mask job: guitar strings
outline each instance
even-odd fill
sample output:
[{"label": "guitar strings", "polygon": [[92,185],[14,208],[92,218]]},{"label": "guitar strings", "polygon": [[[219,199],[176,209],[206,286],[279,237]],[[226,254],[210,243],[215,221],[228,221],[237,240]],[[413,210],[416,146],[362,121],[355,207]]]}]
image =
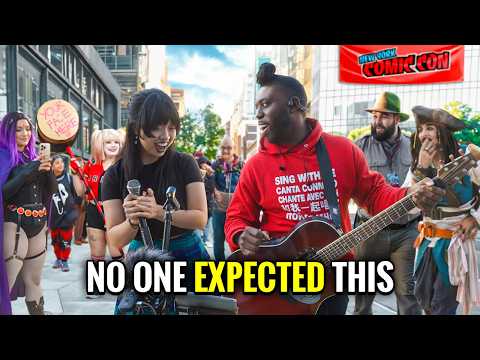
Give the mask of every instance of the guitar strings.
[{"label": "guitar strings", "polygon": [[[343,246],[343,242],[349,243],[350,238],[351,239],[358,241],[357,235],[363,235],[369,238],[375,234],[375,231],[371,234],[367,232],[368,226],[365,226],[365,230],[360,227],[351,231],[351,232],[329,244],[312,255],[307,256],[307,260],[320,260],[329,262],[347,253],[354,245],[351,248],[347,249]],[[389,225],[388,222],[382,221],[388,216],[390,224],[394,222],[390,215],[395,216],[393,217],[404,216],[397,211],[397,207],[402,206],[407,212],[411,210],[403,206],[413,198],[414,192],[405,197],[394,207],[386,209],[372,218],[372,227],[373,223],[377,223],[381,221],[384,227]],[[465,166],[465,160],[473,160],[469,153],[453,161],[457,162],[457,164],[445,174],[438,176],[439,179],[447,182],[453,179],[457,174],[458,170]],[[413,208],[417,205],[412,200]]]}]

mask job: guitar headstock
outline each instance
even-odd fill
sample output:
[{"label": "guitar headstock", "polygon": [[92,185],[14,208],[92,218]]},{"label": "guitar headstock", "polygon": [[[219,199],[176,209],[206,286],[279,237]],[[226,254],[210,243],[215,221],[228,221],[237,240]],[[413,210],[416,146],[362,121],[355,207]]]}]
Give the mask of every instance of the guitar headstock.
[{"label": "guitar headstock", "polygon": [[478,163],[476,162],[480,160],[480,148],[473,144],[469,144],[467,148],[468,149],[468,153],[457,158],[441,167],[438,171],[438,175],[435,179],[441,183],[453,185],[454,184],[461,181],[461,180],[467,173],[471,169],[477,166]]}]

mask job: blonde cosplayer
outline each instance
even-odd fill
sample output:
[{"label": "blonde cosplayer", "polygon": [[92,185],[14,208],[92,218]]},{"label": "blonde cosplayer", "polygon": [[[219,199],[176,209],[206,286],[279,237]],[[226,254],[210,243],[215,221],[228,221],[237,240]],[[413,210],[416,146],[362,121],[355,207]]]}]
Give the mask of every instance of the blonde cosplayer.
[{"label": "blonde cosplayer", "polygon": [[[102,214],[99,212],[94,203],[94,198],[101,203],[101,179],[106,170],[119,159],[124,142],[124,136],[120,131],[112,129],[94,130],[91,139],[91,159],[85,168],[85,172],[88,178],[88,182],[92,190],[92,194],[87,195],[88,204],[87,205],[87,233],[90,245],[91,257],[92,261],[99,261],[105,259],[107,244],[105,222]],[[111,257],[116,258],[121,257],[119,250],[109,246],[109,252]]]}]

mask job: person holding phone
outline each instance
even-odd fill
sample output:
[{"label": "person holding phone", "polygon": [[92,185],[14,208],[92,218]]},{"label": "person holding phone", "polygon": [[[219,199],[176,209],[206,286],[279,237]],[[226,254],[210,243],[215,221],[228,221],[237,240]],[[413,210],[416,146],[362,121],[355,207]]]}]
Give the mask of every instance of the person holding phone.
[{"label": "person holding phone", "polygon": [[0,314],[7,314],[11,313],[9,293],[12,300],[25,296],[28,312],[32,315],[44,315],[44,301],[41,285],[42,271],[46,255],[47,237],[47,213],[50,203],[51,195],[58,190],[57,182],[51,171],[51,165],[46,144],[41,147],[46,151],[38,156],[35,147],[35,140],[34,128],[30,119],[25,114],[18,112],[9,112],[3,117],[0,128],[0,186],[2,190],[0,194],[0,249],[3,256],[0,259]]}]

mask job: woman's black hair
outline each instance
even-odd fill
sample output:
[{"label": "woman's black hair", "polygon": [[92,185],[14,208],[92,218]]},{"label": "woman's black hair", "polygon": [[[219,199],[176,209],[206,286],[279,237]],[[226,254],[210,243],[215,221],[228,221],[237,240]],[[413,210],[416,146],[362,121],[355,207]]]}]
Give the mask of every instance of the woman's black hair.
[{"label": "woman's black hair", "polygon": [[272,63],[263,63],[260,67],[257,74],[257,82],[261,87],[265,86],[278,85],[282,87],[286,90],[288,98],[289,97],[297,96],[300,101],[300,104],[305,108],[302,110],[306,110],[307,102],[307,97],[305,89],[303,85],[299,81],[292,77],[288,76],[279,75],[275,74],[276,68]]},{"label": "woman's black hair", "polygon": [[[142,165],[140,154],[141,145],[139,140],[140,130],[147,136],[151,136],[153,131],[161,125],[167,125],[169,122],[175,126],[178,134],[180,127],[180,120],[178,112],[175,105],[170,97],[165,93],[158,89],[146,89],[138,92],[131,97],[129,105],[128,122],[126,133],[125,145],[123,151],[123,165],[127,180],[138,178]],[[165,155],[169,155],[170,149],[169,149]]]}]

